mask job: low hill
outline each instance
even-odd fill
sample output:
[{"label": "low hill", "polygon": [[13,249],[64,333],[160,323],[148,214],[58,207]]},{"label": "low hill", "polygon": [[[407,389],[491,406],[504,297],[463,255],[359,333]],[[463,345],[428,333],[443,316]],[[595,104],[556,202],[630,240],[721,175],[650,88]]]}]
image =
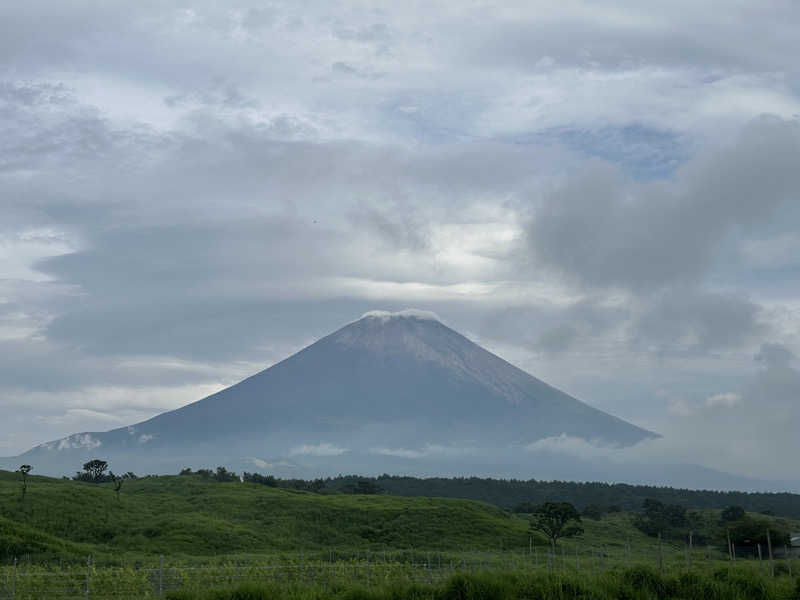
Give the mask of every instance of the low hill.
[{"label": "low hill", "polygon": [[112,486],[31,476],[23,503],[18,475],[0,471],[0,554],[6,557],[30,553],[40,555],[112,555],[126,553],[208,556],[219,554],[309,551],[326,552],[330,549],[389,549],[419,548],[447,550],[496,547],[501,544],[523,547],[528,543],[527,522],[486,503],[453,499],[405,498],[382,495],[322,495],[249,483],[220,483],[193,476],[161,476],[125,481],[118,501]]}]

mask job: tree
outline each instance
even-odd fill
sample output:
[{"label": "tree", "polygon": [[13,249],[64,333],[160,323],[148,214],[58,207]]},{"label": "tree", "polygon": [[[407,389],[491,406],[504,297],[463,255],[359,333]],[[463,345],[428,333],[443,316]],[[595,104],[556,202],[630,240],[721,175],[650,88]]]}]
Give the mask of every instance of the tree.
[{"label": "tree", "polygon": [[766,549],[768,541],[767,531],[769,530],[769,540],[775,548],[790,544],[790,533],[788,529],[780,524],[771,522],[765,519],[758,519],[746,516],[735,522],[730,523],[726,533],[737,547],[755,547],[759,544]]},{"label": "tree", "polygon": [[654,537],[659,534],[674,538],[683,537],[685,532],[681,529],[687,525],[687,509],[681,505],[673,504],[666,504],[654,499],[644,499],[643,504],[643,514],[638,515],[633,524],[646,534]]},{"label": "tree", "polygon": [[83,481],[91,483],[104,483],[112,479],[105,473],[108,469],[108,462],[98,459],[94,459],[83,464],[83,472],[78,472],[73,479],[79,481]]},{"label": "tree", "polygon": [[218,466],[214,475],[214,479],[219,482],[232,482],[239,481],[239,477],[235,472],[229,471],[223,466]]},{"label": "tree", "polygon": [[601,520],[603,516],[607,511],[606,507],[601,506],[596,504],[594,505],[590,505],[585,507],[582,512],[582,516],[594,520]]},{"label": "tree", "polygon": [[243,478],[245,482],[247,482],[259,484],[264,485],[271,487],[277,487],[278,483],[275,477],[271,475],[264,476],[258,473],[253,473],[243,472]]},{"label": "tree", "polygon": [[129,479],[128,475],[134,475],[130,472],[120,477],[120,476],[115,475],[112,470],[109,474],[109,476],[114,485],[114,489],[117,501],[121,500],[120,499],[120,491],[125,479]]},{"label": "tree", "polygon": [[580,514],[572,504],[564,502],[545,502],[535,508],[530,521],[531,530],[544,533],[551,542],[551,546],[555,549],[558,539],[564,537],[573,537],[583,533]]},{"label": "tree", "polygon": [[741,507],[737,506],[730,506],[722,511],[721,516],[721,522],[727,522],[738,521],[742,519],[746,516],[745,510]]},{"label": "tree", "polygon": [[19,467],[18,471],[22,477],[22,488],[21,486],[22,494],[22,501],[24,502],[27,490],[27,477],[32,469],[32,465],[24,464]]},{"label": "tree", "polygon": [[105,473],[108,469],[108,463],[105,461],[97,459],[93,459],[83,465],[84,471],[88,472],[94,480],[101,480],[105,478]]}]

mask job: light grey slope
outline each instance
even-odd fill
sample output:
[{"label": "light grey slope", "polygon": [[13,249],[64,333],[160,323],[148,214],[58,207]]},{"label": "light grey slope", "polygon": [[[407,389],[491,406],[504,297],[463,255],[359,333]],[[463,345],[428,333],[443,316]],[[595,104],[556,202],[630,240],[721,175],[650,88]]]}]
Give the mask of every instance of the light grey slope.
[{"label": "light grey slope", "polygon": [[414,312],[391,315],[371,314],[331,334],[280,363],[212,396],[130,427],[102,433],[80,434],[35,448],[22,456],[42,463],[67,461],[75,466],[80,458],[94,455],[134,457],[134,463],[155,466],[178,461],[214,464],[224,457],[247,456],[276,458],[284,464],[349,463],[357,456],[388,452],[422,454],[431,446],[455,453],[479,448],[490,449],[518,447],[544,437],[565,434],[615,445],[629,445],[656,435],[589,406],[518,369],[434,319]]}]

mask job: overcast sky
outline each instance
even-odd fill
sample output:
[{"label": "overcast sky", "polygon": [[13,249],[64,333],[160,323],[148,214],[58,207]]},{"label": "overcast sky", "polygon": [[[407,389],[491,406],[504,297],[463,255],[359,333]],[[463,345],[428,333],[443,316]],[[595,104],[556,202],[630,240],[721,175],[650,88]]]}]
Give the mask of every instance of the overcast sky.
[{"label": "overcast sky", "polygon": [[449,325],[534,375],[602,409],[665,435],[661,448],[677,458],[741,474],[795,480],[800,438],[800,197],[800,6],[795,1],[543,2],[188,2],[29,1],[0,3],[0,410],[0,455],[16,454],[48,439],[126,425],[200,398],[275,362],[366,312],[414,307],[434,311]]}]

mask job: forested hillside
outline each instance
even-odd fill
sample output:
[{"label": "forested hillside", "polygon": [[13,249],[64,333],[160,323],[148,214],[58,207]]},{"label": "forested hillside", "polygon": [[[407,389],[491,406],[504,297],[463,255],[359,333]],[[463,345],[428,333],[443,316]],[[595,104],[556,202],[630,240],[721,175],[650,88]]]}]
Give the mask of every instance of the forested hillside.
[{"label": "forested hillside", "polygon": [[344,477],[328,480],[326,486],[334,489],[352,486],[354,480],[369,481],[387,493],[400,496],[422,496],[460,498],[484,501],[511,510],[525,503],[536,504],[550,500],[570,502],[580,509],[593,505],[618,506],[624,510],[640,511],[645,499],[655,499],[667,504],[679,504],[692,509],[712,508],[721,509],[734,505],[751,512],[766,512],[785,517],[800,518],[800,495],[787,493],[759,493],[694,490],[639,485],[526,480],[478,478],[421,478],[384,475],[376,478]]}]

